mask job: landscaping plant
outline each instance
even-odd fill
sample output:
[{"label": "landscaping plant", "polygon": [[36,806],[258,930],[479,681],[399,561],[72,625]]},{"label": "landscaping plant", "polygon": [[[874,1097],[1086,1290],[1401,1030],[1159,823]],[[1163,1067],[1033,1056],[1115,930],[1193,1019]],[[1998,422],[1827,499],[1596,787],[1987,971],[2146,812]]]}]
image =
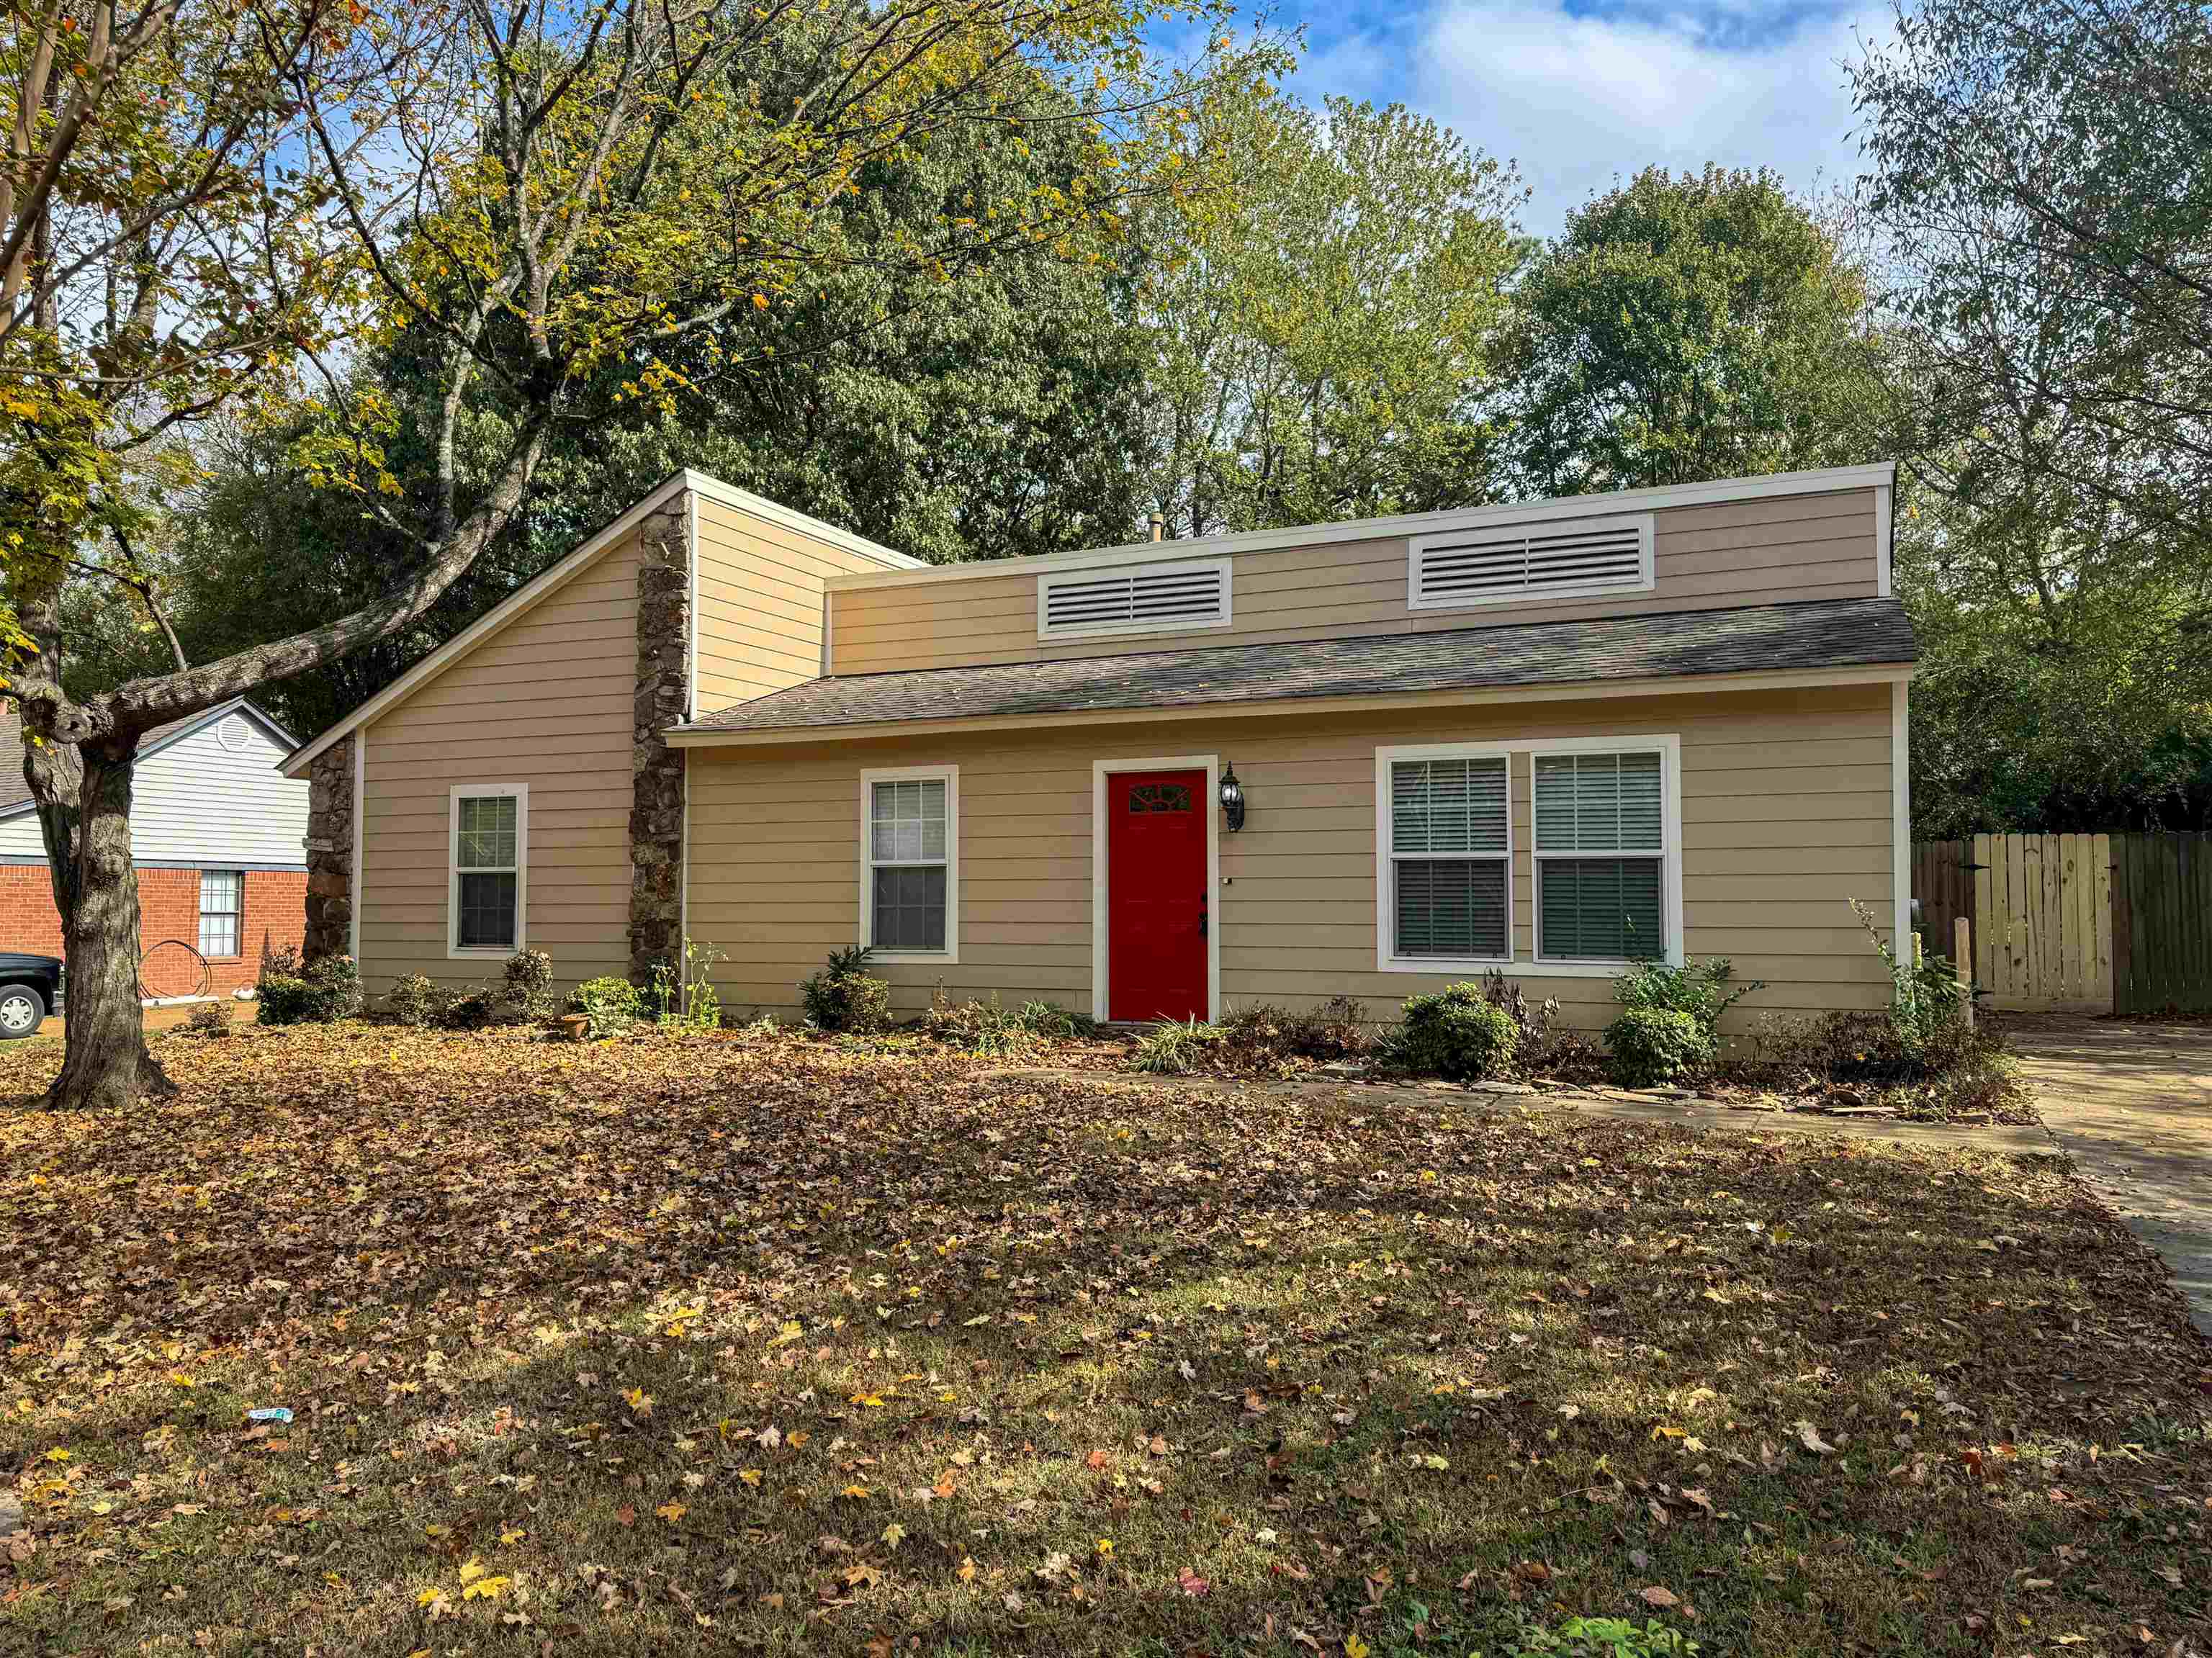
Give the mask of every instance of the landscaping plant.
[{"label": "landscaping plant", "polygon": [[257,988],[259,1023],[270,1026],[330,1023],[347,1017],[360,1011],[361,995],[357,966],[350,956],[328,956],[301,965],[296,950],[289,948],[273,953],[264,964]]},{"label": "landscaping plant", "polygon": [[1692,1014],[1675,1009],[1647,1006],[1629,1008],[1618,1016],[1605,1033],[1610,1054],[1608,1076],[1620,1087],[1639,1089],[1659,1086],[1701,1072],[1710,1065],[1714,1056],[1713,1035]]},{"label": "landscaping plant", "polygon": [[1135,1070],[1154,1075],[1183,1076],[1202,1068],[1207,1051],[1221,1043],[1224,1035],[1219,1025],[1194,1018],[1185,1022],[1163,1020],[1150,1027],[1139,1039],[1132,1064]]},{"label": "landscaping plant", "polygon": [[1405,1068],[1454,1081],[1484,1080],[1500,1074],[1512,1065],[1521,1034],[1513,1017],[1487,997],[1481,985],[1459,982],[1438,993],[1414,995],[1403,1003],[1401,1024],[1391,1044],[1391,1057]]},{"label": "landscaping plant", "polygon": [[428,975],[410,973],[398,979],[386,998],[386,1011],[396,1022],[411,1028],[428,1028],[441,1022],[448,1002],[445,993]]},{"label": "landscaping plant", "polygon": [[555,998],[551,988],[554,966],[550,955],[542,950],[522,950],[511,957],[504,965],[501,993],[501,1012],[517,1023],[537,1023],[550,1017],[555,1010]]},{"label": "landscaping plant", "polygon": [[865,971],[872,948],[855,945],[832,950],[823,969],[803,981],[799,987],[807,1023],[826,1032],[870,1035],[887,1028],[890,1022],[888,983]]},{"label": "landscaping plant", "polygon": [[640,992],[627,978],[606,975],[583,981],[570,992],[567,1000],[568,1011],[586,1016],[587,1035],[594,1039],[618,1035],[629,1029],[644,1016],[644,1002]]},{"label": "landscaping plant", "polygon": [[718,995],[710,980],[713,967],[728,957],[712,945],[695,941],[687,936],[683,941],[680,972],[674,964],[661,961],[653,963],[646,998],[658,1024],[666,1029],[716,1029],[720,1028],[721,1011]]}]

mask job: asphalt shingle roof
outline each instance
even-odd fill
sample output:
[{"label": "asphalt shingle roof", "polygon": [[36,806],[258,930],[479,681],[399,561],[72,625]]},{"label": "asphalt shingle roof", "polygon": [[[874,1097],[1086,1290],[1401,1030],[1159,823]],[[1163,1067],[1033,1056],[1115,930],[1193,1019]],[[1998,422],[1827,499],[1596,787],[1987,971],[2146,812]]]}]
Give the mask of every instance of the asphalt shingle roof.
[{"label": "asphalt shingle roof", "polygon": [[813,680],[728,708],[676,730],[699,732],[795,730],[890,722],[1193,707],[1289,698],[1323,697],[1909,663],[1917,653],[1902,603],[1887,597],[1282,643],[1209,647],[1097,658],[891,672]]}]

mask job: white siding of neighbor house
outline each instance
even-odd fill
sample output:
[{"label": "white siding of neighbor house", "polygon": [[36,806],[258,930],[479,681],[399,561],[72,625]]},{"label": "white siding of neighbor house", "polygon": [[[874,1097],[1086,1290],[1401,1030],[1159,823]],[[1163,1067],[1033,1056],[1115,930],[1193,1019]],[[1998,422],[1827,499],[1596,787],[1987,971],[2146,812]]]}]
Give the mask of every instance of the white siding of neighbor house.
[{"label": "white siding of neighbor house", "polygon": [[[249,869],[304,869],[309,792],[307,780],[285,779],[275,768],[287,750],[252,718],[235,713],[142,759],[135,774],[131,821],[134,859],[140,864]],[[45,859],[36,815],[26,812],[0,823],[0,858]],[[235,753],[223,745],[219,732],[234,721],[246,729],[246,744]]]}]

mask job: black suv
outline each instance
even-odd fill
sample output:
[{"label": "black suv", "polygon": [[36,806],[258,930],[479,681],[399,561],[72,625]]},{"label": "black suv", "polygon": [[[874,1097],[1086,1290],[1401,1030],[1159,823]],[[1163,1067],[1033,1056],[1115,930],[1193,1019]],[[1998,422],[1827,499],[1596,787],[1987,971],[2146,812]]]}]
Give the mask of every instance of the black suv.
[{"label": "black suv", "polygon": [[63,961],[42,955],[0,951],[0,1041],[18,1040],[34,1035],[47,1015],[61,1005],[64,970]]}]

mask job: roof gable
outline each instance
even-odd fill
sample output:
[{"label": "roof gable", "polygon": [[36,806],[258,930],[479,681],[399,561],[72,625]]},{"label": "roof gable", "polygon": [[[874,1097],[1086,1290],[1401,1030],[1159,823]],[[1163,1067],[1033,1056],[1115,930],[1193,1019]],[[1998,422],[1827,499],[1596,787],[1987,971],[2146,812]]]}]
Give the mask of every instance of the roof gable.
[{"label": "roof gable", "polygon": [[369,723],[577,576],[657,509],[685,491],[720,501],[772,522],[799,529],[892,568],[920,568],[923,562],[705,475],[687,470],[673,474],[567,555],[307,744],[297,747],[281,764],[286,776],[300,776],[314,759],[347,733]]},{"label": "roof gable", "polygon": [[[142,735],[136,759],[138,764],[235,714],[247,718],[282,754],[295,746],[295,739],[268,713],[242,695],[153,728]],[[24,746],[20,708],[11,701],[0,705],[0,821],[31,811],[34,804],[23,774]]]}]

